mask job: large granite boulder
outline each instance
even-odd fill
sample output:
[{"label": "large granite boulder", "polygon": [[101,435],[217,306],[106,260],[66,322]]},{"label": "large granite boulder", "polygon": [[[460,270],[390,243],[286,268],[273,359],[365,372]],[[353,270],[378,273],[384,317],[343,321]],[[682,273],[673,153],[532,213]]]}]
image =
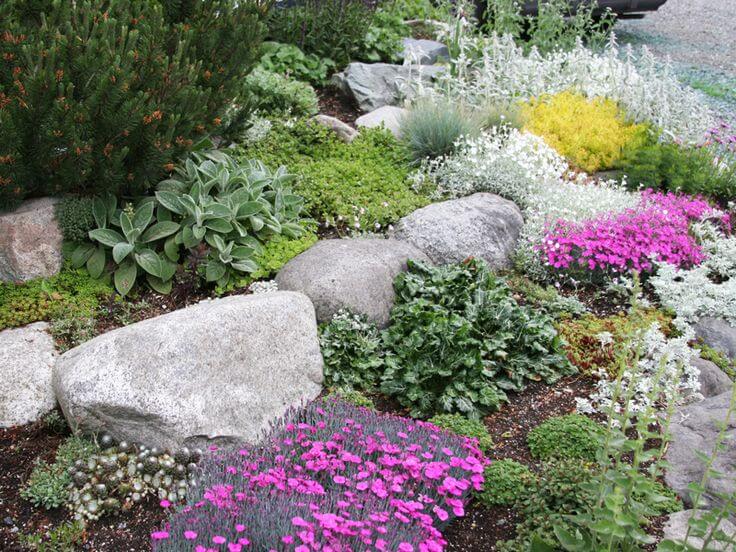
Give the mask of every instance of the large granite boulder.
[{"label": "large granite boulder", "polygon": [[424,39],[404,38],[402,42],[403,44],[403,50],[401,56],[405,61],[425,65],[429,65],[434,64],[442,59],[449,59],[449,51],[448,47],[440,42],[432,40]]},{"label": "large granite boulder", "polygon": [[712,362],[695,356],[690,363],[700,371],[699,377],[700,385],[700,394],[705,398],[710,398],[721,394],[730,392],[734,382],[716,365]]},{"label": "large granite boulder", "polygon": [[483,258],[492,268],[504,268],[510,266],[510,258],[515,248],[523,220],[520,210],[514,203],[489,193],[477,193],[463,198],[436,203],[417,210],[400,220],[393,230],[392,237],[410,243],[425,253],[436,264],[459,262],[469,257]]},{"label": "large granite boulder", "polygon": [[387,326],[395,298],[393,283],[396,276],[407,268],[407,260],[412,259],[427,262],[427,257],[409,244],[395,240],[377,239],[337,239],[319,241],[313,246],[287,263],[278,274],[276,279],[279,289],[300,291],[310,297],[315,306],[319,322],[329,321],[335,313],[344,308],[358,314],[363,314],[380,326]]},{"label": "large granite boulder", "polygon": [[343,72],[333,75],[332,82],[346,94],[354,99],[362,111],[369,112],[386,105],[397,105],[403,98],[411,96],[411,92],[406,85],[410,82],[421,82],[428,85],[439,74],[446,72],[446,67],[432,65],[416,66],[407,66],[382,63],[371,64],[359,62],[354,62],[349,64]]},{"label": "large granite boulder", "polygon": [[340,140],[346,143],[350,143],[358,136],[358,131],[338,118],[323,114],[315,115],[312,120],[321,125],[333,131]]},{"label": "large granite boulder", "polygon": [[36,278],[48,277],[58,273],[62,265],[62,235],[56,220],[55,210],[56,198],[41,198],[23,202],[16,210],[0,215],[0,281],[20,282]]},{"label": "large granite boulder", "polygon": [[395,137],[400,138],[400,133],[401,121],[408,111],[406,109],[394,106],[384,106],[375,110],[360,117],[356,121],[356,126],[363,128],[368,128],[383,127],[390,131]]},{"label": "large granite boulder", "polygon": [[703,317],[693,326],[697,337],[701,339],[704,343],[712,348],[717,350],[732,359],[736,359],[736,328],[732,326],[725,320],[719,318]]},{"label": "large granite boulder", "polygon": [[[705,468],[704,464],[695,452],[699,451],[711,455],[720,430],[719,423],[725,421],[731,398],[730,391],[681,408],[675,413],[670,427],[671,441],[666,456],[669,466],[665,475],[665,481],[688,505],[692,504],[688,489],[689,484],[701,481]],[[723,478],[709,478],[706,488],[705,506],[719,503],[714,493],[733,493],[736,489],[736,429],[736,420],[732,417],[726,432],[726,448],[717,455],[713,468],[725,474]]]},{"label": "large granite boulder", "polygon": [[[670,540],[679,543],[684,543],[688,530],[689,520],[696,514],[696,519],[701,517],[702,510],[685,510],[669,515],[664,525],[663,540]],[[718,529],[724,533],[732,540],[736,540],[736,526],[725,518],[718,525]],[[728,542],[716,541],[715,539],[708,544],[708,551],[733,551],[733,544]],[[696,537],[691,534],[688,538],[686,543],[694,550],[703,550],[704,539]]]},{"label": "large granite boulder", "polygon": [[0,331],[0,427],[8,427],[33,422],[52,409],[56,403],[52,386],[52,372],[56,359],[56,355],[53,338],[47,333],[48,327],[47,323],[39,322],[20,328]]},{"label": "large granite boulder", "polygon": [[201,446],[210,441],[222,443],[255,443],[272,422],[289,408],[315,398],[320,393],[323,367],[313,306],[306,296],[288,291],[247,296],[235,296],[202,302],[193,306],[106,333],[60,356],[54,371],[53,381],[58,400],[71,427],[88,432],[107,431],[115,438],[175,449],[182,445]]}]

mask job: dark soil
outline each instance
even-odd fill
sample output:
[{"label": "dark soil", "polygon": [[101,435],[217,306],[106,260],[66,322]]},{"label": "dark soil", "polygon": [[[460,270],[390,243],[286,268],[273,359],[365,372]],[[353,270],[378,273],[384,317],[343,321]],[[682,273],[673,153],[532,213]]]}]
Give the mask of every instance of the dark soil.
[{"label": "dark soil", "polygon": [[316,90],[318,96],[320,113],[334,117],[350,125],[354,125],[356,119],[362,115],[354,101],[343,94],[336,88],[332,86],[325,86]]},{"label": "dark soil", "polygon": [[[66,509],[60,508],[48,511],[35,507],[20,496],[20,492],[33,469],[36,458],[53,461],[57,447],[68,434],[55,432],[42,422],[7,429],[0,429],[0,509],[2,516],[0,523],[0,550],[7,552],[24,550],[18,539],[19,534],[44,533],[68,521],[72,521],[72,517]],[[89,523],[84,534],[84,542],[79,549],[98,552],[137,551],[150,551],[150,534],[164,519],[165,513],[154,498],[149,498],[133,510]]]}]

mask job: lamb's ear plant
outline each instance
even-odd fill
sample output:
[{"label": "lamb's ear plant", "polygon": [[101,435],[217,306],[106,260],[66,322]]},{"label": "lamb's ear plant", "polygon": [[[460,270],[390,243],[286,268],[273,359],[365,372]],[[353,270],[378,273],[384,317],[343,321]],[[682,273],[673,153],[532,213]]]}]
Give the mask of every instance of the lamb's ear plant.
[{"label": "lamb's ear plant", "polygon": [[179,231],[181,225],[171,220],[157,220],[154,216],[156,205],[152,199],[145,199],[135,206],[129,204],[122,209],[118,209],[116,197],[108,196],[103,199],[97,197],[93,204],[93,214],[97,227],[89,232],[89,238],[98,245],[87,243],[79,245],[72,255],[71,263],[78,268],[85,265],[91,276],[98,278],[102,275],[111,256],[114,266],[114,283],[117,290],[121,295],[126,295],[132,288],[140,271],[145,273],[150,286],[161,293],[168,293],[171,288],[171,281],[176,270],[176,261],[165,257],[154,251],[155,243]]}]

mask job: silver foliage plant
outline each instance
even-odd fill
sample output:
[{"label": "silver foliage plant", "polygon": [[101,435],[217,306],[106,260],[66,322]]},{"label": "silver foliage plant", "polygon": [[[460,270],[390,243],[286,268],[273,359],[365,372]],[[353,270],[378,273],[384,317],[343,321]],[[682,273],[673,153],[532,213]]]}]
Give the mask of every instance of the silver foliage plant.
[{"label": "silver foliage plant", "polygon": [[527,55],[510,35],[479,36],[470,33],[466,25],[448,26],[447,39],[453,46],[452,71],[438,77],[433,87],[422,87],[421,83],[415,83],[420,95],[441,95],[478,107],[493,101],[525,100],[547,94],[553,94],[567,90],[575,90],[589,97],[606,97],[618,102],[630,117],[637,123],[648,123],[663,132],[663,137],[693,143],[701,142],[705,132],[715,124],[715,116],[704,103],[699,93],[682,85],[668,64],[660,63],[645,46],[637,55],[630,46],[622,51],[613,36],[603,52],[597,53],[585,47],[580,40],[571,51],[558,51],[543,55],[533,48]]}]

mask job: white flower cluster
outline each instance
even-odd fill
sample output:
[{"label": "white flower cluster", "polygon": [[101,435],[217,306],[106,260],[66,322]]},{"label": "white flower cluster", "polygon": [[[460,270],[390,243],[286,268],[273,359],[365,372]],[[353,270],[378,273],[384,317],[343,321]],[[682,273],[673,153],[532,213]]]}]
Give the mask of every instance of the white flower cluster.
[{"label": "white flower cluster", "polygon": [[622,185],[612,181],[594,182],[586,173],[572,173],[566,161],[538,136],[513,129],[502,128],[486,132],[477,137],[463,140],[453,155],[432,161],[425,166],[425,175],[435,183],[439,194],[459,197],[478,192],[494,193],[517,203],[524,212],[525,221],[517,250],[517,264],[534,278],[543,279],[545,270],[536,247],[540,244],[549,224],[561,219],[576,221],[586,220],[605,212],[618,212],[634,206],[640,201],[640,194],[627,191]]},{"label": "white flower cluster", "polygon": [[726,236],[709,223],[693,224],[693,231],[699,238],[707,258],[701,265],[685,271],[669,264],[660,264],[650,282],[661,303],[674,311],[678,318],[693,324],[699,318],[705,316],[723,318],[736,328],[736,236]]},{"label": "white flower cluster", "polygon": [[439,78],[435,90],[420,90],[422,94],[442,93],[476,106],[482,106],[494,101],[522,100],[573,89],[589,97],[603,96],[617,101],[635,122],[647,122],[660,129],[668,136],[688,142],[700,142],[707,129],[713,126],[715,120],[713,114],[703,101],[699,93],[681,85],[669,66],[662,65],[645,47],[636,59],[630,47],[622,55],[613,38],[605,52],[597,54],[580,43],[570,51],[543,55],[534,50],[526,56],[511,36],[482,37],[465,34],[457,37],[456,50],[452,72]]},{"label": "white flower cluster", "polygon": [[589,398],[576,398],[576,409],[582,413],[608,412],[611,407],[620,414],[625,404],[633,415],[650,407],[664,408],[673,401],[680,401],[686,398],[692,400],[700,397],[699,369],[690,363],[696,354],[687,344],[695,336],[689,326],[683,326],[683,336],[668,339],[662,332],[657,324],[653,324],[638,340],[641,352],[639,362],[635,367],[625,370],[621,377],[620,389],[618,380],[611,380],[607,373],[600,373],[596,388]]}]

